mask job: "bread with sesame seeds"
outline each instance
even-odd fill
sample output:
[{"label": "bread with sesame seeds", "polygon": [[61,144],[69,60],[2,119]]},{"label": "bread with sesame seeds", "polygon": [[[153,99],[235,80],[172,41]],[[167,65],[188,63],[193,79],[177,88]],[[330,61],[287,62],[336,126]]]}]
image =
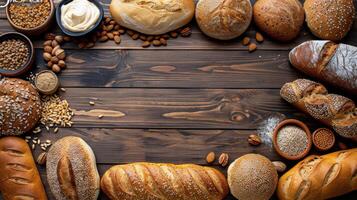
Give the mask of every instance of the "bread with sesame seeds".
[{"label": "bread with sesame seeds", "polygon": [[0,138],[0,193],[1,191],[0,200],[3,196],[3,200],[47,200],[45,190],[41,180],[40,175],[38,171],[30,149],[28,145],[24,139],[18,137],[10,136]]},{"label": "bread with sesame seeds", "polygon": [[347,91],[355,95],[357,94],[357,47],[345,44],[337,44],[328,40],[310,40],[312,41],[307,41],[294,48],[289,55],[289,60],[294,67],[308,75]]},{"label": "bread with sesame seeds", "polygon": [[21,79],[13,78],[0,78],[0,135],[20,135],[29,131],[34,128],[37,124],[41,117],[41,102],[40,97],[37,91],[33,85],[29,82]]},{"label": "bread with sesame seeds", "polygon": [[95,157],[93,152],[89,145],[85,141],[78,137],[68,136],[57,141],[50,149],[47,155],[46,167],[47,179],[50,189],[56,200],[96,200],[98,197],[100,189],[100,178],[97,170]]},{"label": "bread with sesame seeds", "polygon": [[312,155],[306,158],[297,164],[282,176],[279,180],[277,191],[277,195],[280,200],[289,200],[293,199],[300,200],[320,200],[329,199],[346,194],[353,191],[357,190],[357,148],[339,151],[320,156]]},{"label": "bread with sesame seeds", "polygon": [[315,118],[324,124],[333,128],[335,132],[344,137],[352,139],[357,141],[357,109],[354,102],[352,100],[340,95],[334,94],[329,94],[326,88],[322,84],[312,81],[305,79],[298,79],[292,82],[284,84],[280,91],[281,97],[299,109]]},{"label": "bread with sesame seeds", "polygon": [[208,167],[204,167],[192,164],[182,164],[184,165],[145,163],[135,163],[124,165],[120,165],[114,166],[104,173],[101,182],[101,188],[108,197],[112,200],[161,200],[165,199],[184,200],[221,200],[225,198],[229,191],[226,179],[222,173],[215,169]]},{"label": "bread with sesame seeds", "polygon": [[355,9],[354,5],[353,0],[306,0],[304,3],[304,7],[306,15],[306,21],[309,28],[314,35],[319,38],[327,40],[338,41],[345,37],[351,28],[354,20],[355,14]]},{"label": "bread with sesame seeds", "polygon": [[301,3],[297,0],[259,0],[254,4],[253,9],[253,15],[254,21],[258,28],[267,34],[274,39],[285,42],[296,38],[299,34],[304,22],[304,11]]}]

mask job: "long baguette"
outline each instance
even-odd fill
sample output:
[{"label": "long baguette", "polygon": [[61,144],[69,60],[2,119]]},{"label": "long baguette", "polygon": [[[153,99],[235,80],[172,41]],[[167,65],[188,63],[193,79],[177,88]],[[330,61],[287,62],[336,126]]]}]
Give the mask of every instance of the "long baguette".
[{"label": "long baguette", "polygon": [[316,119],[320,121],[326,125],[331,127],[339,134],[344,137],[350,138],[356,140],[357,138],[357,109],[354,102],[352,100],[342,96],[334,94],[328,94],[326,88],[321,84],[305,79],[298,79],[292,82],[287,83],[282,87],[280,93],[283,98],[290,103],[299,109],[310,115]]},{"label": "long baguette", "polygon": [[321,200],[335,197],[357,190],[357,148],[348,150],[335,152],[322,156],[317,156],[311,155],[300,162],[280,178],[278,185],[277,193],[280,200]]},{"label": "long baguette", "polygon": [[165,164],[143,163],[135,163],[131,164],[114,166],[107,171],[102,178],[101,183],[101,188],[108,197],[113,200],[129,200],[133,199],[138,200],[161,200],[165,199],[170,200],[222,200],[229,192],[228,186],[225,176],[218,171],[212,168],[189,164],[181,165]]},{"label": "long baguette", "polygon": [[296,47],[290,52],[289,57],[291,63],[294,67],[303,72],[322,81],[338,87],[350,92],[355,95],[357,94],[357,47],[344,44],[337,44],[331,41],[325,40],[311,40],[303,43]]}]

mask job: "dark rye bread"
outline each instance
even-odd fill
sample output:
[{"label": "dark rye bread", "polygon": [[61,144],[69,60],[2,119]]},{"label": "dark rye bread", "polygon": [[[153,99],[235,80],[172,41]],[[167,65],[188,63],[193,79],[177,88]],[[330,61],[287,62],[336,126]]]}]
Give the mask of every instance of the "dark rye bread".
[{"label": "dark rye bread", "polygon": [[34,128],[41,117],[41,101],[38,92],[30,82],[15,78],[0,78],[0,135],[20,135],[24,133],[29,131]]},{"label": "dark rye bread", "polygon": [[59,140],[52,146],[47,155],[46,168],[48,183],[53,194],[57,200],[96,200],[99,194],[100,186],[100,179],[96,165],[96,160],[92,150],[85,141],[78,137],[68,136]]},{"label": "dark rye bread", "polygon": [[253,9],[253,14],[255,23],[259,29],[266,33],[271,37],[276,40],[283,41],[289,41],[297,37],[303,25],[304,19],[304,11],[301,3],[297,0],[259,0],[254,4]]},{"label": "dark rye bread", "polygon": [[289,60],[294,67],[312,77],[342,89],[348,91],[352,94],[357,95],[357,47],[344,44],[337,44],[331,41],[325,40],[312,40],[303,43],[293,49],[289,55]]},{"label": "dark rye bread", "polygon": [[350,99],[347,98],[340,95],[332,94],[328,94],[327,90],[322,84],[318,83],[305,79],[298,79],[292,82],[284,84],[280,91],[281,97],[302,111],[310,115],[324,124],[331,127],[340,135],[347,138],[357,141],[357,109],[354,102]]},{"label": "dark rye bread", "polygon": [[313,34],[321,39],[336,41],[340,41],[343,37],[344,38],[351,28],[354,20],[355,13],[355,9],[354,5],[353,0],[306,0],[304,3],[304,7],[306,15],[306,21],[309,28]]}]

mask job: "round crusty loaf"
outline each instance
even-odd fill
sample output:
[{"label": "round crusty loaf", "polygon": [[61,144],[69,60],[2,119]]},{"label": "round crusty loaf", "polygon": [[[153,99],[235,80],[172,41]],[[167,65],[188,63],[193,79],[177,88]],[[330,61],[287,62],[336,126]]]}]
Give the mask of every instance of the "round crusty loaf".
[{"label": "round crusty loaf", "polygon": [[276,170],[274,166],[271,161],[267,158],[261,155],[255,154],[247,154],[237,159],[229,166],[228,171],[228,182],[230,190],[233,196],[240,200],[248,200],[252,199],[257,200],[268,200],[274,194],[278,181],[278,175]]},{"label": "round crusty loaf", "polygon": [[19,79],[13,78],[4,78],[0,80],[0,135],[20,135],[24,133],[29,131],[34,128],[41,117],[41,101],[39,95],[37,91],[32,84],[26,81]]},{"label": "round crusty loaf", "polygon": [[345,37],[351,28],[353,23],[355,14],[355,10],[353,0],[306,0],[304,3],[304,7],[306,15],[306,21],[309,28],[314,35],[322,39],[326,39],[334,41],[338,41]]},{"label": "round crusty loaf", "polygon": [[57,141],[50,149],[47,155],[46,165],[47,179],[48,183],[53,194],[57,200],[77,199],[78,200],[96,200],[98,197],[100,189],[100,178],[97,169],[95,156],[91,148],[85,141],[78,137],[68,136]]},{"label": "round crusty loaf", "polygon": [[255,23],[259,29],[266,33],[274,39],[281,41],[289,41],[297,37],[303,25],[304,19],[304,12],[303,8],[301,4],[298,0],[258,0],[254,5],[253,10],[253,14]]},{"label": "round crusty loaf", "polygon": [[249,0],[200,0],[197,5],[196,10],[196,20],[201,30],[207,35],[213,38],[223,40],[227,40],[235,38],[239,36],[246,31],[250,24],[252,17],[252,8],[251,4]]},{"label": "round crusty loaf", "polygon": [[191,21],[194,15],[195,5],[193,0],[112,0],[110,7],[110,12],[115,21],[120,25],[139,32],[150,35],[157,35],[166,33],[172,31],[181,27],[185,25]]}]

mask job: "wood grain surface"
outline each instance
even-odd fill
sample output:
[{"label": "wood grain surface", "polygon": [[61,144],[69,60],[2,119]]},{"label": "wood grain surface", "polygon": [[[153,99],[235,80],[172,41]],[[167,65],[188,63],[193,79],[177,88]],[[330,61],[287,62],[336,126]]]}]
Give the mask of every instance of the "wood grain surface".
[{"label": "wood grain surface", "polygon": [[[194,20],[190,24],[193,34],[187,38],[169,39],[167,47],[151,47],[147,49],[141,48],[141,40],[133,40],[127,35],[123,35],[121,44],[117,45],[113,42],[97,43],[93,49],[84,50],[72,43],[67,43],[63,47],[66,51],[68,68],[59,74],[61,85],[67,91],[60,93],[61,97],[67,100],[75,111],[73,128],[62,128],[56,135],[52,129],[48,132],[44,130],[39,135],[42,140],[49,139],[53,142],[63,137],[72,135],[83,138],[93,149],[96,155],[98,168],[101,175],[113,165],[140,161],[157,162],[206,164],[204,158],[208,152],[213,151],[218,155],[224,152],[229,154],[231,161],[240,156],[249,153],[257,153],[262,154],[273,160],[281,159],[267,143],[256,147],[250,146],[247,142],[248,135],[256,132],[261,122],[272,114],[281,113],[290,118],[295,118],[306,122],[312,130],[322,126],[292,107],[280,98],[279,89],[285,83],[305,76],[293,69],[288,62],[288,54],[290,49],[307,40],[316,39],[305,26],[296,40],[288,43],[276,42],[265,35],[265,42],[257,44],[259,49],[252,53],[247,52],[247,47],[241,44],[242,37],[246,36],[254,37],[257,30],[253,23],[246,33],[241,37],[230,41],[218,41],[203,35]],[[43,38],[32,38],[36,51],[36,62],[33,73],[47,68],[42,58]],[[0,9],[0,33],[14,31],[6,19],[4,9]],[[350,32],[342,42],[357,46],[357,23],[354,24]],[[54,199],[47,184],[44,166],[38,166],[50,200]],[[101,0],[107,15],[109,14],[108,7],[111,0]],[[355,199],[357,191],[337,199]],[[226,174],[226,170],[215,163],[214,167]],[[35,158],[41,151],[38,146],[34,153]],[[61,33],[56,26],[50,32]],[[296,163],[284,161],[290,166]],[[107,199],[102,193],[99,199]],[[94,101],[95,105],[91,106],[88,101]],[[230,195],[227,200],[235,199]],[[356,144],[347,144],[355,148]],[[99,120],[98,115],[105,115]]]}]

